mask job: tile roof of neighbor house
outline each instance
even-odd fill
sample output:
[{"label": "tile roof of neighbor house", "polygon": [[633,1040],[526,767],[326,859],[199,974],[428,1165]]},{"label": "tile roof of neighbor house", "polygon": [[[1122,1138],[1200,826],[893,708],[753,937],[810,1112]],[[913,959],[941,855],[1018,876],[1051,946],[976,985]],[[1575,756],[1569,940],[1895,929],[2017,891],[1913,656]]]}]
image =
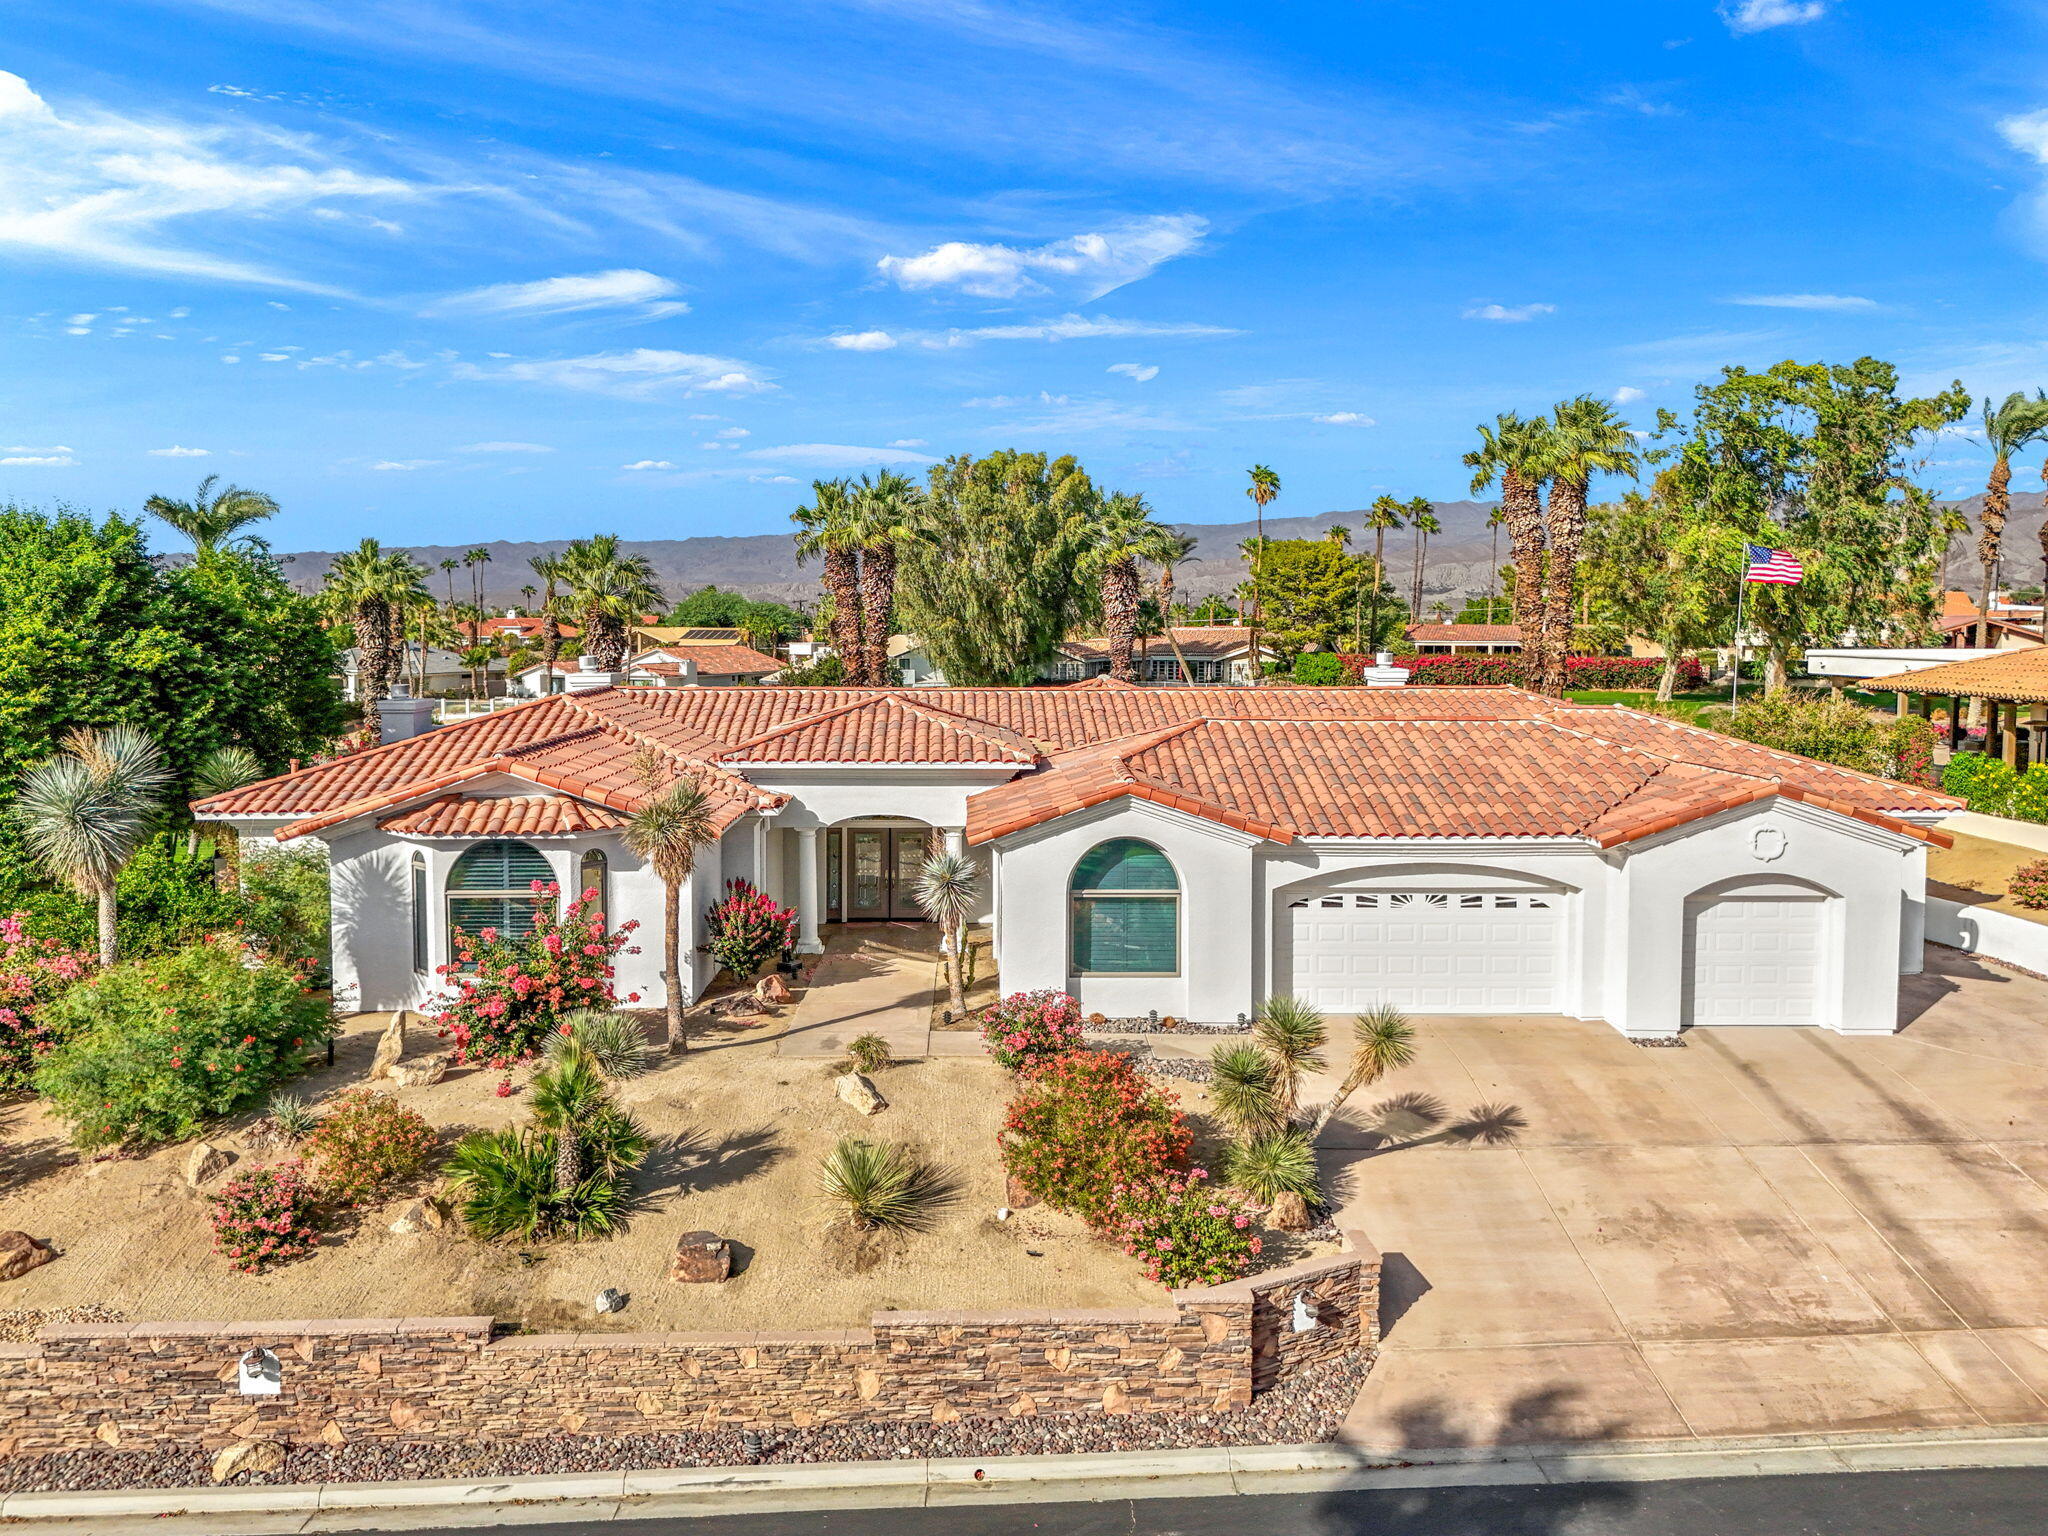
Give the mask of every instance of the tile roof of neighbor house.
[{"label": "tile roof of neighbor house", "polygon": [[[1150,656],[1170,655],[1176,642],[1187,659],[1215,660],[1233,656],[1248,648],[1251,632],[1249,626],[1229,625],[1203,625],[1199,626],[1173,626],[1163,633],[1140,643]],[[1089,637],[1062,642],[1061,652],[1077,659],[1091,660],[1108,658],[1109,653],[1107,637]]]},{"label": "tile roof of neighbor house", "polygon": [[633,633],[659,644],[736,644],[741,641],[742,631],[732,627],[682,626],[643,624],[633,626]]},{"label": "tile roof of neighbor house", "polygon": [[[2001,613],[1993,615],[1989,621],[1993,627],[2036,641],[2042,638],[2038,615],[2029,618],[2009,617]],[[1952,634],[1974,628],[1980,621],[1980,616],[1974,613],[1939,617],[1935,626],[1942,634]]]},{"label": "tile roof of neighbor house", "polygon": [[1858,684],[1863,690],[1989,698],[2005,701],[2048,703],[2048,646],[2032,646],[2005,651],[2000,654],[1874,677]]},{"label": "tile roof of neighbor house", "polygon": [[1410,640],[1417,644],[1519,644],[1523,641],[1519,625],[1470,623],[1466,624],[1410,624],[1405,631]]},{"label": "tile roof of neighbor house", "polygon": [[[761,676],[780,670],[785,664],[773,657],[741,644],[702,644],[691,642],[671,642],[679,646],[687,646],[687,654],[700,676]],[[629,669],[660,675],[676,675],[680,670],[678,662],[643,662],[628,662]]]},{"label": "tile roof of neighbor house", "polygon": [[618,688],[547,698],[196,802],[202,815],[290,818],[280,838],[312,833],[369,815],[399,812],[501,775],[624,812],[645,800],[636,759],[655,751],[671,774],[693,773],[714,790],[722,826],[753,809],[775,810],[786,798],[746,781],[748,768],[780,763],[941,763],[1016,768],[1016,778],[969,798],[969,837],[978,843],[1122,795],[1155,801],[1283,842],[1297,836],[1569,836],[1609,845],[1772,794],[1803,801],[1908,834],[1946,841],[1898,819],[1960,810],[1953,798],[1786,754],[1628,709],[1573,706],[1510,687],[1148,689],[1099,681],[1067,688],[950,689]]},{"label": "tile roof of neighbor house", "polygon": [[495,797],[469,797],[450,794],[400,814],[378,819],[379,829],[411,835],[458,837],[514,837],[557,836],[604,830],[615,830],[626,825],[625,819],[612,811],[568,796],[519,795]]}]

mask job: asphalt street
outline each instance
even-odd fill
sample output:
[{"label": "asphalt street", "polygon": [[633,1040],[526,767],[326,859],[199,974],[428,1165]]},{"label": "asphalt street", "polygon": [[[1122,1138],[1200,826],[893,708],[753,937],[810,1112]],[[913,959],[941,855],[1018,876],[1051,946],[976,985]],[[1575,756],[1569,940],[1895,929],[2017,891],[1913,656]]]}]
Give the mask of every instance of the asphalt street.
[{"label": "asphalt street", "polygon": [[592,1524],[519,1525],[523,1536],[839,1536],[1241,1536],[1711,1536],[2039,1536],[2048,1529],[2048,1469],[1994,1469],[1569,1485],[1066,1503],[618,1520]]}]

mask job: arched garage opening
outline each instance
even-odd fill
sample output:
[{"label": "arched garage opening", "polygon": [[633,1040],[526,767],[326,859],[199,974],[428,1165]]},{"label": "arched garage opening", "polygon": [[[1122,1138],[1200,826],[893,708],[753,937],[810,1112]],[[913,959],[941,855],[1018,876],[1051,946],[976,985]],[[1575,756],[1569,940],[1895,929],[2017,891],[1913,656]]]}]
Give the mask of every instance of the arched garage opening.
[{"label": "arched garage opening", "polygon": [[1835,894],[1805,881],[1775,876],[1722,881],[1694,893],[1685,900],[1682,1019],[1685,1025],[1766,1026],[1828,1025],[1839,939],[1834,930]]}]

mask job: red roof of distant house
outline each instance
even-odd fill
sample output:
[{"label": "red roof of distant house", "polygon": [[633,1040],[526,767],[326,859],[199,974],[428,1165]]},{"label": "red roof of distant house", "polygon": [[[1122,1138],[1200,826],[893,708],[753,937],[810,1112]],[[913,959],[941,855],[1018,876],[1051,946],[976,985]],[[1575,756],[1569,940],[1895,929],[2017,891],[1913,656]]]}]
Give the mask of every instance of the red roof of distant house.
[{"label": "red roof of distant house", "polygon": [[[1233,656],[1248,648],[1252,631],[1247,625],[1191,625],[1170,627],[1162,633],[1140,642],[1140,648],[1155,656],[1170,654],[1175,646],[1189,659],[1215,660]],[[1107,659],[1109,653],[1107,637],[1090,637],[1062,642],[1060,651],[1076,659],[1089,660]]]},{"label": "red roof of distant house", "polygon": [[[522,638],[538,638],[542,630],[542,619],[534,616],[503,616],[482,621],[478,627],[483,637],[495,639],[501,635],[511,635]],[[574,638],[580,633],[574,624],[558,623],[558,634],[565,639]],[[462,627],[466,632],[468,627],[465,623]]]},{"label": "red roof of distant house", "polygon": [[[677,643],[694,665],[699,676],[760,676],[779,671],[785,664],[775,658],[743,645]],[[629,670],[646,672],[658,675],[676,675],[681,671],[679,663],[666,661],[644,662],[628,662]]]},{"label": "red roof of distant house", "polygon": [[1522,644],[1522,632],[1517,624],[1412,624],[1406,627],[1406,635],[1414,644]]}]

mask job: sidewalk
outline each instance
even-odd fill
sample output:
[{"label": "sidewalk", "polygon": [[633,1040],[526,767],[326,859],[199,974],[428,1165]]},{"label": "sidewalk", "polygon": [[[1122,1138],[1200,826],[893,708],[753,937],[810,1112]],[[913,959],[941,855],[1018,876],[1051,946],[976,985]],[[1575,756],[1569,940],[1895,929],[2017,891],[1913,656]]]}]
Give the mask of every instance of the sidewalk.
[{"label": "sidewalk", "polygon": [[936,926],[913,923],[841,925],[828,930],[825,950],[775,1045],[778,1056],[811,1059],[842,1058],[850,1041],[862,1034],[875,1033],[889,1043],[893,1060],[921,1060],[929,1054],[930,1021],[938,966]]}]

